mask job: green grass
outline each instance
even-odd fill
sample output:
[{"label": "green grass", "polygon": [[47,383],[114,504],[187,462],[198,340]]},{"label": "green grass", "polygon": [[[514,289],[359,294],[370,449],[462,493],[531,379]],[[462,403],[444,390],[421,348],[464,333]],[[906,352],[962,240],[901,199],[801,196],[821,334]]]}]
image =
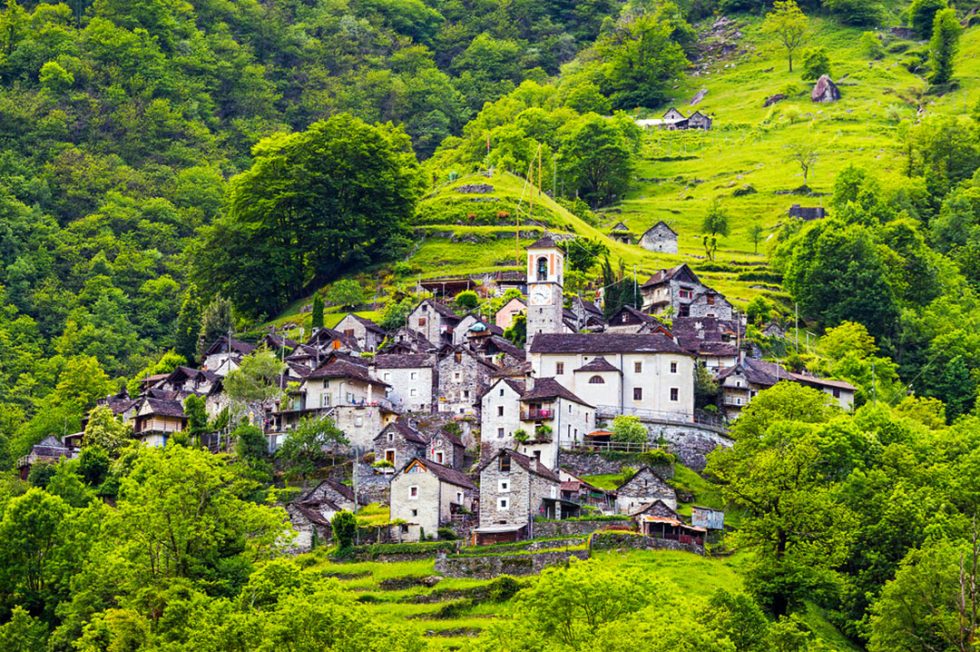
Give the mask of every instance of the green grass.
[{"label": "green grass", "polygon": [[623,480],[622,472],[617,474],[608,474],[588,475],[582,476],[582,480],[600,489],[609,490],[616,490]]}]

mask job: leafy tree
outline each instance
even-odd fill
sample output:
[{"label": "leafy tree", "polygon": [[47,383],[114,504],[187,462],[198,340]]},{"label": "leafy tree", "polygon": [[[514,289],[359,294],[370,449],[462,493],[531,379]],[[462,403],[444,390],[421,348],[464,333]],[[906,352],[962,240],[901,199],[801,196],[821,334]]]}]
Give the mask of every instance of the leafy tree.
[{"label": "leafy tree", "polygon": [[804,80],[815,80],[824,75],[832,75],[829,55],[825,47],[809,48],[803,54],[804,71],[802,76]]},{"label": "leafy tree", "polygon": [[184,401],[184,413],[187,420],[186,432],[193,442],[200,442],[202,437],[209,432],[208,423],[208,417],[204,398],[194,394],[190,394]]},{"label": "leafy tree", "polygon": [[127,390],[130,396],[136,397],[141,393],[142,387],[142,381],[147,378],[159,374],[169,374],[179,367],[187,364],[187,359],[174,351],[170,350],[165,352],[157,361],[147,366],[131,379],[127,384]]},{"label": "leafy tree", "polygon": [[947,420],[952,421],[959,416],[971,411],[977,399],[978,385],[962,356],[954,355],[946,361],[936,355],[933,363],[925,368],[933,372],[935,377],[924,379],[922,391],[923,395],[937,398],[943,401],[946,407]]},{"label": "leafy tree", "polygon": [[749,323],[759,326],[765,325],[773,318],[774,305],[770,300],[763,296],[755,296],[749,303],[746,308],[746,317]]},{"label": "leafy tree", "polygon": [[350,511],[343,510],[336,513],[331,520],[331,527],[334,539],[338,547],[341,552],[348,551],[353,547],[355,539],[357,526],[356,516]]},{"label": "leafy tree", "polygon": [[930,82],[937,85],[949,83],[953,75],[953,66],[958,47],[960,35],[962,31],[955,9],[950,8],[937,11],[934,18],[932,33],[929,45]]},{"label": "leafy tree", "polygon": [[714,236],[718,235],[727,236],[729,232],[729,218],[722,208],[719,201],[715,199],[710,206],[702,222],[702,231],[707,234]]},{"label": "leafy tree", "polygon": [[411,298],[407,297],[399,301],[389,301],[382,313],[379,325],[387,331],[394,331],[406,324],[408,316],[415,307],[414,302]]},{"label": "leafy tree", "polygon": [[345,445],[349,442],[345,435],[329,417],[304,419],[296,428],[291,431],[276,453],[277,457],[282,461],[289,474],[301,477],[304,487],[309,476],[319,464],[330,458],[332,449],[338,445]]},{"label": "leafy tree", "polygon": [[230,434],[236,443],[236,454],[243,460],[254,461],[265,460],[268,456],[268,450],[269,444],[267,438],[260,428],[256,426],[248,424],[241,424]]},{"label": "leafy tree", "polygon": [[202,313],[201,302],[193,285],[187,289],[183,296],[177,318],[176,329],[175,352],[187,360],[194,360],[198,354]]},{"label": "leafy tree", "polygon": [[666,101],[670,86],[688,64],[683,48],[673,40],[674,25],[654,14],[642,14],[623,21],[597,42],[596,49],[600,61],[604,62],[603,69],[602,93],[610,98],[614,108],[628,109],[638,106],[656,106]]},{"label": "leafy tree", "polygon": [[327,293],[327,299],[331,304],[340,306],[349,309],[353,309],[365,302],[365,294],[363,289],[359,283],[352,279],[341,279],[332,284]]},{"label": "leafy tree", "polygon": [[60,498],[37,488],[32,488],[23,494],[7,502],[0,525],[0,578],[7,594],[17,596],[27,604],[37,604],[54,586],[60,563],[66,561],[67,545],[70,539],[67,519],[70,507]]},{"label": "leafy tree", "polygon": [[920,39],[928,39],[933,34],[934,24],[934,17],[940,11],[948,7],[946,0],[913,0],[908,10],[909,18],[909,24]]},{"label": "leafy tree", "polygon": [[808,176],[812,168],[817,161],[819,152],[816,143],[809,139],[801,139],[786,147],[789,151],[788,157],[790,161],[799,164],[803,178],[803,188],[807,188]]},{"label": "leafy tree", "polygon": [[324,304],[322,299],[319,294],[315,294],[312,302],[311,321],[311,327],[314,329],[319,329],[324,327]]},{"label": "leafy tree", "polygon": [[252,168],[231,180],[229,214],[208,230],[203,247],[209,253],[199,258],[201,276],[233,298],[237,306],[249,314],[269,313],[282,307],[288,300],[300,294],[311,281],[322,283],[392,254],[404,244],[407,222],[413,215],[423,184],[407,135],[391,126],[373,126],[344,113],[313,124],[304,132],[267,138],[254,147],[255,161]]},{"label": "leafy tree", "polygon": [[592,271],[600,257],[608,255],[608,247],[597,239],[587,239],[578,237],[564,241],[562,245],[569,268],[576,271],[587,272]]},{"label": "leafy tree", "polygon": [[203,356],[204,351],[219,338],[228,337],[233,328],[233,314],[231,302],[223,297],[215,295],[205,308],[201,317],[197,351],[199,357]]},{"label": "leafy tree", "polygon": [[595,207],[608,203],[625,192],[632,179],[634,167],[634,145],[620,125],[596,114],[587,114],[577,121],[565,126],[562,132],[562,143],[559,152],[563,178],[567,179],[573,189]]},{"label": "leafy tree", "polygon": [[758,249],[760,242],[762,242],[764,238],[764,228],[760,223],[755,223],[749,227],[747,232],[750,240],[753,244],[754,248],[754,253],[758,254]]},{"label": "leafy tree", "polygon": [[808,19],[794,0],[776,0],[771,11],[766,16],[762,26],[762,32],[778,40],[787,53],[789,73],[793,71],[793,53],[806,42],[809,34],[809,28]]},{"label": "leafy tree", "polygon": [[625,306],[640,308],[642,301],[639,290],[639,285],[634,277],[629,279],[626,274],[625,264],[620,258],[618,270],[614,272],[608,257],[604,257],[601,268],[604,293],[603,308],[604,316],[608,319]]},{"label": "leafy tree", "polygon": [[469,290],[463,290],[454,297],[454,303],[457,308],[465,312],[468,312],[476,309],[479,305],[479,297],[475,291]]},{"label": "leafy tree", "polygon": [[750,572],[752,592],[773,615],[779,617],[816,595],[832,591],[836,583],[834,568],[844,557],[847,529],[841,525],[849,521],[850,513],[837,503],[823,470],[823,449],[827,444],[817,425],[828,420],[833,413],[828,406],[828,397],[821,392],[787,382],[782,382],[756,396],[733,426],[734,448],[711,452],[708,469],[722,482],[725,497],[747,513],[740,540],[757,550],[757,559]]},{"label": "leafy tree", "polygon": [[527,339],[526,320],[526,314],[522,312],[515,315],[510,326],[504,330],[503,336],[516,346],[521,347],[525,345]]},{"label": "leafy tree", "polygon": [[767,640],[769,633],[769,623],[761,609],[750,596],[742,593],[733,593],[720,589],[711,595],[703,619],[708,626],[730,640],[739,652],[764,652],[771,649]]},{"label": "leafy tree", "polygon": [[205,574],[224,558],[240,554],[246,559],[257,559],[271,552],[285,528],[283,510],[254,504],[241,499],[237,493],[243,486],[234,482],[235,474],[225,461],[209,452],[187,447],[169,447],[163,448],[140,448],[131,472],[122,481],[118,502],[120,533],[124,540],[120,548],[143,581],[165,583],[177,577],[191,578]]},{"label": "leafy tree", "polygon": [[86,447],[91,446],[100,448],[113,455],[130,440],[131,434],[130,428],[120,421],[108,406],[98,406],[89,413],[89,418],[85,427],[83,442]]},{"label": "leafy tree", "polygon": [[97,487],[104,482],[109,472],[110,466],[110,458],[108,452],[104,448],[96,446],[84,446],[81,451],[78,460],[78,472],[85,483],[92,487]]},{"label": "leafy tree", "polygon": [[22,652],[45,652],[47,648],[48,627],[42,620],[32,617],[23,607],[19,605],[14,607],[9,621],[0,627],[0,649]]},{"label": "leafy tree", "polygon": [[263,349],[259,349],[243,358],[239,366],[228,373],[223,382],[223,386],[231,404],[234,419],[239,419],[249,411],[251,415],[248,421],[252,422],[254,415],[263,414],[263,406],[276,400],[283,394],[282,377],[284,365],[273,352]]},{"label": "leafy tree", "polygon": [[646,443],[649,437],[647,429],[638,417],[629,415],[621,415],[614,418],[612,428],[613,435],[612,436],[613,441],[625,443]]}]

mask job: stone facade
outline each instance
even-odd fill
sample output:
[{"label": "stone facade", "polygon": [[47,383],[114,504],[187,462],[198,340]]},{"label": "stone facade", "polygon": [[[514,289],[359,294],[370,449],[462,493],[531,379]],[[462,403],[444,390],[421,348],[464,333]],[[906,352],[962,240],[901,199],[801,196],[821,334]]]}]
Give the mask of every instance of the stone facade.
[{"label": "stone facade", "polygon": [[479,398],[489,385],[491,376],[497,369],[466,347],[445,347],[439,352],[436,365],[437,395],[436,405],[439,412],[474,415],[478,413]]},{"label": "stone facade", "polygon": [[453,482],[446,472],[447,468],[431,462],[414,459],[391,480],[390,492],[391,520],[402,520],[407,522],[407,528],[403,528],[403,541],[418,541],[424,536],[435,536],[439,527],[451,523],[453,512],[461,508],[466,511],[472,509],[476,488],[458,472],[453,475],[460,476]]},{"label": "stone facade", "polygon": [[675,511],[678,503],[675,490],[665,481],[654,473],[649,467],[643,467],[626,482],[617,489],[616,509],[618,513],[631,514],[649,504],[659,500]]},{"label": "stone facade", "polygon": [[[609,453],[602,453],[583,451],[562,450],[561,455],[561,467],[579,477],[586,475],[606,475],[620,473],[623,466],[631,466],[637,468],[642,465],[636,455],[617,452]],[[673,478],[673,468],[669,465],[650,467],[661,478]]]},{"label": "stone facade", "polygon": [[501,450],[480,468],[480,527],[503,526],[524,526],[531,523],[531,537],[534,537],[532,519],[545,513],[545,498],[558,498],[560,484],[556,475],[533,460],[513,451]]},{"label": "stone facade", "polygon": [[461,471],[464,465],[465,447],[460,439],[441,431],[439,431],[430,438],[425,454],[425,457],[438,463]]},{"label": "stone facade", "polygon": [[586,549],[579,550],[532,553],[518,555],[456,556],[439,555],[435,563],[435,572],[446,577],[461,577],[483,579],[491,579],[501,575],[525,576],[538,574],[544,567],[566,563],[572,559],[589,559],[590,551]]},{"label": "stone facade", "polygon": [[576,536],[585,535],[612,527],[619,528],[633,528],[633,522],[624,516],[623,520],[578,520],[556,521],[540,521],[535,523],[535,536],[542,538],[552,538],[566,536]]},{"label": "stone facade", "polygon": [[435,384],[434,363],[434,356],[427,354],[379,354],[375,358],[372,370],[380,380],[389,385],[386,396],[394,408],[400,411],[424,413],[432,412],[433,406],[433,392]]},{"label": "stone facade", "polygon": [[481,433],[482,455],[486,456],[494,454],[502,448],[514,448],[516,444],[513,438],[514,432],[522,428],[520,417],[520,397],[523,392],[523,381],[501,378],[494,382],[481,398]]},{"label": "stone facade", "polygon": [[716,318],[731,321],[734,317],[734,309],[731,303],[727,301],[723,295],[709,288],[695,296],[693,300],[688,304],[687,311],[689,317],[706,318]]},{"label": "stone facade", "polygon": [[426,299],[410,313],[407,322],[408,328],[422,334],[434,347],[439,348],[444,344],[452,342],[453,332],[460,318],[445,306],[430,299]]},{"label": "stone facade", "polygon": [[334,329],[346,336],[354,339],[362,351],[374,351],[381,344],[385,337],[384,331],[376,324],[362,317],[349,313],[338,323]]},{"label": "stone facade", "polygon": [[388,425],[374,438],[373,448],[376,461],[385,460],[391,463],[394,469],[399,470],[413,458],[425,456],[427,443],[423,436],[408,424],[401,422],[397,422]]},{"label": "stone facade", "polygon": [[674,540],[654,538],[634,533],[603,532],[591,538],[591,549],[596,550],[639,549],[659,549],[685,551],[704,556],[704,547],[693,543],[684,543]]},{"label": "stone facade", "polygon": [[661,221],[646,231],[640,238],[639,244],[644,248],[651,251],[674,254],[678,253],[678,235],[665,222]]},{"label": "stone facade", "polygon": [[351,446],[366,450],[373,450],[374,438],[387,424],[393,421],[396,415],[377,406],[338,406],[329,411],[337,427],[344,432]]}]

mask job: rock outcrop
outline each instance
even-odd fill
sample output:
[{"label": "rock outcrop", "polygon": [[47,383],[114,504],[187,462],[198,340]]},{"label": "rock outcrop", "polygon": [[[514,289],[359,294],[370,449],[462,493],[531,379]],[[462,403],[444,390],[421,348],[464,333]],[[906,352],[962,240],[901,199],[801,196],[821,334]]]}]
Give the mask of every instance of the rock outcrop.
[{"label": "rock outcrop", "polygon": [[786,99],[786,94],[779,93],[768,97],[766,99],[763,106],[768,107],[778,102]]},{"label": "rock outcrop", "polygon": [[841,98],[840,91],[834,82],[825,74],[819,78],[814,87],[811,94],[811,98],[813,102],[824,103],[834,102]]}]

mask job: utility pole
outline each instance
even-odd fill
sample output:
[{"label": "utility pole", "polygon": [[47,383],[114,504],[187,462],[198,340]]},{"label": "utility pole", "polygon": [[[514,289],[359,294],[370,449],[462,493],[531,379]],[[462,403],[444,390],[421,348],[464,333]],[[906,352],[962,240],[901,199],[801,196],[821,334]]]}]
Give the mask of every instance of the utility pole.
[{"label": "utility pole", "polygon": [[794,303],[794,311],[795,339],[796,353],[799,354],[799,327],[798,323],[799,319],[798,310],[798,303]]}]

